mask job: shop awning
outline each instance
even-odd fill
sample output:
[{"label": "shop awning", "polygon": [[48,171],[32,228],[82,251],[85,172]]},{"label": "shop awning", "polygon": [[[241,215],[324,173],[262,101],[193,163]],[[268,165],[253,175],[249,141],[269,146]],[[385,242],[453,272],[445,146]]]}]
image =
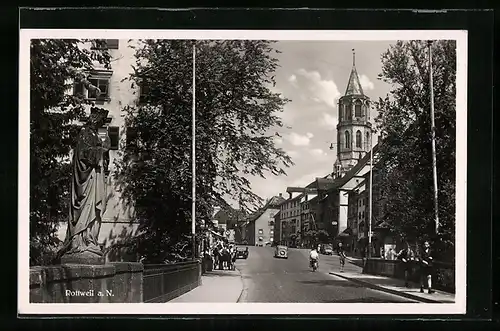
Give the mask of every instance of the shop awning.
[{"label": "shop awning", "polygon": [[348,237],[352,236],[352,229],[348,228],[347,228],[339,234],[338,237]]}]

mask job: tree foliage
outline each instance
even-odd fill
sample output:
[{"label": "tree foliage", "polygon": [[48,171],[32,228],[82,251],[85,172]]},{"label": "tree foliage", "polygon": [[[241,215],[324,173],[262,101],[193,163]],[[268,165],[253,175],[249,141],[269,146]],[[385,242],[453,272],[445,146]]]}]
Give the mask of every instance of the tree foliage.
[{"label": "tree foliage", "polygon": [[[88,50],[81,46],[89,40],[65,39],[37,39],[31,41],[30,50],[30,265],[50,264],[53,250],[60,243],[55,235],[59,222],[67,220],[69,205],[69,189],[71,170],[68,158],[78,130],[75,121],[79,120],[84,113],[84,105],[89,102],[78,96],[74,96],[70,93],[73,81],[80,81],[87,85],[86,72],[91,71],[95,62],[109,66],[110,57],[106,50]],[[103,41],[95,40],[96,45],[102,45]]]},{"label": "tree foliage", "polygon": [[[190,255],[190,245],[185,245],[189,238],[191,213],[192,155],[193,41],[173,40],[144,40],[136,49],[136,63],[133,74],[130,78],[132,84],[146,87],[141,104],[127,107],[125,119],[127,130],[134,131],[134,141],[130,140],[123,158],[117,166],[117,177],[121,183],[123,195],[134,207],[137,217],[143,226],[143,234],[135,239],[139,253],[154,261],[175,260]],[[280,112],[287,101],[268,87],[275,82],[272,73],[277,69],[277,60],[272,57],[274,50],[268,41],[196,41],[196,217],[197,221],[210,220],[214,204],[224,205],[224,196],[238,197],[243,206],[257,202],[259,198],[250,190],[250,184],[244,175],[284,174],[283,168],[292,163],[284,151],[274,146],[271,128],[282,125],[276,113]]]},{"label": "tree foliage", "polygon": [[455,235],[455,169],[456,77],[456,45],[454,41],[438,41],[433,43],[432,50],[433,56],[432,60],[436,135],[436,144],[440,229],[438,237],[434,235],[434,207],[430,107],[430,92],[427,43],[423,41],[398,42],[382,55],[382,72],[379,78],[395,87],[385,99],[380,99],[377,105],[378,111],[377,125],[384,137],[383,141],[380,145],[380,160],[377,166],[380,177],[380,184],[386,203],[384,220],[390,224],[393,231],[404,239],[419,241],[433,239],[435,247],[444,259],[452,258]]}]

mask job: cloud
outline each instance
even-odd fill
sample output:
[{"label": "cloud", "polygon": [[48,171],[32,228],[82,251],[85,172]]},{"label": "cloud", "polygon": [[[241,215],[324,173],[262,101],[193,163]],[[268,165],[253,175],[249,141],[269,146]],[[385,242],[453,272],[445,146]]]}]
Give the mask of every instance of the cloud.
[{"label": "cloud", "polygon": [[288,80],[290,83],[292,85],[296,87],[297,85],[297,79],[296,75],[292,74],[288,79]]},{"label": "cloud", "polygon": [[323,115],[319,120],[321,125],[328,127],[330,129],[335,129],[337,124],[338,124],[338,120],[336,116],[334,116],[329,113],[323,113]]},{"label": "cloud", "polygon": [[[301,85],[304,89],[308,91],[312,100],[323,102],[329,106],[333,108],[336,106],[336,100],[340,97],[340,93],[337,86],[333,80],[324,80],[318,71],[308,71],[304,69],[300,69],[296,72],[305,81]],[[294,75],[295,79],[298,77]]]},{"label": "cloud", "polygon": [[300,154],[296,151],[295,150],[291,150],[286,152],[290,157],[296,159],[294,158],[298,158]]},{"label": "cloud", "polygon": [[293,145],[296,146],[308,146],[310,143],[310,139],[314,136],[310,133],[309,133],[305,135],[301,135],[294,132],[291,132],[287,137],[288,141]]},{"label": "cloud", "polygon": [[315,148],[315,149],[310,150],[310,153],[314,156],[319,157],[323,157],[329,155],[326,152],[319,148]]},{"label": "cloud", "polygon": [[366,90],[373,90],[374,88],[374,84],[366,75],[362,74],[359,78],[360,79],[360,83],[363,89]]},{"label": "cloud", "polygon": [[283,138],[278,136],[274,136],[273,139],[274,139],[274,143],[278,145],[281,145],[283,142]]}]

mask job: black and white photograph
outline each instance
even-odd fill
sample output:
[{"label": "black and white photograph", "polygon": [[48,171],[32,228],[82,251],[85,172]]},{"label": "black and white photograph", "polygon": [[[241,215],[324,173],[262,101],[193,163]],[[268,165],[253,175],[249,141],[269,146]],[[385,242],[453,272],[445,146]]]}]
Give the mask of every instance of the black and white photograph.
[{"label": "black and white photograph", "polygon": [[79,312],[101,314],[331,314],[452,314],[465,312],[466,276],[467,32],[448,30],[377,31],[83,30],[20,30],[20,96],[19,161],[19,312],[42,314],[73,314]]}]

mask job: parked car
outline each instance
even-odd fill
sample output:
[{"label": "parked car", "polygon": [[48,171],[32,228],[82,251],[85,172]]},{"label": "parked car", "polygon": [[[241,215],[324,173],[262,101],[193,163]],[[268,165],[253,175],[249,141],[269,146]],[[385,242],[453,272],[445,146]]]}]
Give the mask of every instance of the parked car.
[{"label": "parked car", "polygon": [[236,253],[236,258],[239,259],[247,259],[249,254],[248,247],[247,247],[244,249],[240,247],[238,247]]},{"label": "parked car", "polygon": [[288,257],[288,247],[283,245],[277,245],[275,251],[274,257],[277,258],[283,258],[287,259]]},{"label": "parked car", "polygon": [[325,255],[333,255],[333,249],[332,245],[323,245],[321,248],[321,253]]}]

